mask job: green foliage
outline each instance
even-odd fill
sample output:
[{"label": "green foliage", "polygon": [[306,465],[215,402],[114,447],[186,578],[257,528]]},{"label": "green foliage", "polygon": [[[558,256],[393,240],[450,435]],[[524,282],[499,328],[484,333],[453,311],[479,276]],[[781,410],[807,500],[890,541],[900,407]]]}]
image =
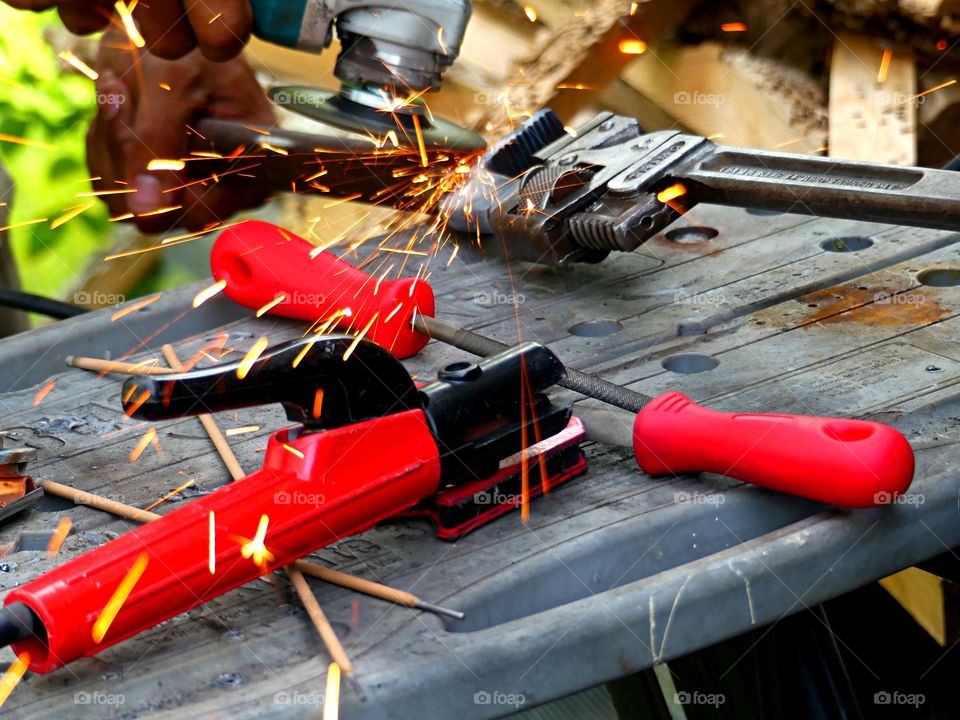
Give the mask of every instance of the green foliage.
[{"label": "green foliage", "polygon": [[48,221],[11,229],[11,239],[25,289],[48,295],[62,295],[75,275],[82,271],[92,253],[109,245],[111,233],[106,207],[100,203],[56,229],[51,229],[50,224],[68,209],[88,201],[76,195],[90,190],[85,159],[85,133],[95,110],[94,86],[90,80],[71,71],[44,40],[44,30],[58,23],[55,11],[38,14],[15,10],[0,3],[0,133],[23,138],[50,148],[0,141],[0,161],[14,180],[15,189],[12,201],[10,222],[14,224],[44,218]]}]

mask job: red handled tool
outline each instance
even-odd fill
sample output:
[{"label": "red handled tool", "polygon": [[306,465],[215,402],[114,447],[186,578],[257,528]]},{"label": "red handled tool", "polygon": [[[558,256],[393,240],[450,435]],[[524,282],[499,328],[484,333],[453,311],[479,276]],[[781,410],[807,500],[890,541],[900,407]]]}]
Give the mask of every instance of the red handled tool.
[{"label": "red handled tool", "polygon": [[[714,472],[772,489],[843,507],[868,507],[890,501],[909,488],[915,466],[912,449],[899,431],[882,424],[857,420],[790,415],[724,414],[704,409],[676,391],[653,398],[586,373],[565,367],[560,385],[637,414],[633,427],[635,453],[640,467],[650,475]],[[403,293],[395,293],[387,303],[388,281],[379,282],[331,254],[316,253],[308,242],[266,223],[242,223],[226,230],[215,243],[212,263],[215,277],[227,280],[226,293],[251,308],[257,304],[241,301],[225,268],[236,254],[245,253],[244,287],[262,288],[257,300],[280,293],[293,298],[319,293],[330,301],[321,308],[279,304],[271,312],[306,319],[335,313],[345,305],[376,309],[363,317],[373,323],[366,336],[370,337],[392,312],[407,317],[400,328],[381,330],[395,346],[417,352],[430,336],[476,355],[488,356],[508,349],[507,345],[433,318],[433,295],[424,281],[397,280],[393,283],[415,282],[416,292],[430,298],[416,309],[401,304],[401,310],[382,313],[387,307],[401,303]],[[352,292],[347,300],[335,291],[340,276],[346,277]],[[313,274],[310,263],[319,262],[320,271]],[[283,242],[264,240],[280,236]]]},{"label": "red handled tool", "polygon": [[218,237],[211,252],[211,266],[215,279],[227,282],[223,293],[239,304],[256,309],[275,303],[270,309],[271,314],[312,322],[331,328],[349,329],[357,333],[369,327],[364,336],[402,358],[413,356],[425,346],[429,338],[413,330],[411,322],[415,314],[433,315],[435,311],[433,289],[424,281],[410,278],[395,280],[372,277],[327,252],[319,252],[305,240],[269,223],[258,221],[248,221],[225,229]]},{"label": "red handled tool", "polygon": [[[438,379],[418,389],[400,362],[376,344],[342,336],[331,336],[286,343],[264,353],[245,376],[237,363],[182,373],[129,378],[124,386],[125,409],[136,418],[155,420],[281,401],[289,418],[302,424],[272,434],[262,468],[46,573],[7,594],[0,616],[0,645],[12,644],[17,653],[29,652],[31,670],[44,673],[115,644],[337,540],[365,530],[445,488],[496,476],[501,462],[537,439],[560,433],[570,422],[571,408],[552,405],[542,392],[556,383],[564,371],[559,360],[545,347],[529,343],[475,363],[459,363],[441,371]],[[522,411],[523,387],[527,389],[529,411]]]}]

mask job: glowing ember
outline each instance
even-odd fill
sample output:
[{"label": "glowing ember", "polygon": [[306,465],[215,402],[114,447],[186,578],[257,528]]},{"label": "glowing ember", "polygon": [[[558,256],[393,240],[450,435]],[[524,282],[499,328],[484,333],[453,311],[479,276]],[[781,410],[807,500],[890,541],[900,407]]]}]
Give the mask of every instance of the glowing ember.
[{"label": "glowing ember", "polygon": [[323,720],[338,720],[340,680],[340,676],[341,672],[340,667],[336,662],[331,662],[328,668],[326,691],[324,697]]},{"label": "glowing ember", "polygon": [[885,83],[888,78],[890,66],[892,61],[893,54],[891,50],[888,49],[883,51],[881,62],[878,72],[877,78],[877,82],[881,84]]},{"label": "glowing ember", "polygon": [[221,280],[200,291],[194,298],[191,305],[195,308],[199,307],[205,302],[223,290],[226,286],[226,280]]},{"label": "glowing ember", "polygon": [[641,40],[635,39],[625,39],[620,41],[619,46],[618,46],[621,53],[628,55],[641,55],[647,52],[648,48],[647,44]]},{"label": "glowing ember", "polygon": [[721,25],[721,30],[724,32],[744,32],[748,29],[746,24],[742,22],[731,22],[729,23],[725,23]]},{"label": "glowing ember", "polygon": [[185,161],[181,160],[165,159],[153,159],[148,162],[147,169],[149,171],[161,171],[165,170],[172,171],[176,171],[183,170],[185,166]]},{"label": "glowing ember", "polygon": [[146,448],[157,436],[157,432],[155,428],[150,428],[140,439],[130,454],[129,459],[131,463],[135,462],[139,459]]},{"label": "glowing ember", "polygon": [[98,643],[102,641],[106,633],[135,586],[143,574],[148,564],[148,555],[144,552],[136,560],[98,617],[92,629],[93,640]]},{"label": "glowing ember", "polygon": [[312,416],[315,420],[320,417],[322,413],[322,407],[324,395],[324,391],[323,388],[316,388],[312,411]]},{"label": "glowing ember", "polygon": [[538,18],[538,14],[534,8],[530,6],[524,6],[523,10],[528,20],[532,23],[536,22]]},{"label": "glowing ember", "polygon": [[684,185],[678,183],[667,188],[657,194],[657,199],[661,202],[665,204],[685,195],[688,192]]},{"label": "glowing ember", "polygon": [[69,50],[63,50],[57,55],[62,59],[90,79],[95,81],[99,78],[99,74],[95,70],[78,58]]},{"label": "glowing ember", "polygon": [[50,539],[47,550],[49,559],[54,559],[59,552],[72,526],[72,520],[68,517],[63,517],[60,521]]},{"label": "glowing ember", "polygon": [[122,0],[118,0],[115,4],[115,8],[121,20],[128,37],[135,47],[140,48],[145,47],[145,41],[132,15],[131,10]]},{"label": "glowing ember", "polygon": [[33,406],[35,407],[39,406],[44,399],[54,388],[56,384],[56,380],[51,380],[43,386],[36,394],[33,401]]},{"label": "glowing ember", "polygon": [[241,554],[243,558],[248,559],[252,558],[253,562],[257,565],[262,567],[265,563],[273,560],[275,556],[265,547],[265,538],[269,521],[268,515],[263,514],[260,519],[256,535],[254,539],[244,544],[241,548]]},{"label": "glowing ember", "polygon": [[25,673],[29,665],[30,660],[30,656],[28,652],[22,652],[17,657],[15,661],[0,679],[0,707],[2,707]]},{"label": "glowing ember", "polygon": [[262,335],[256,342],[252,348],[248,351],[239,365],[236,372],[238,379],[243,379],[248,375],[249,371],[268,345],[268,338]]}]

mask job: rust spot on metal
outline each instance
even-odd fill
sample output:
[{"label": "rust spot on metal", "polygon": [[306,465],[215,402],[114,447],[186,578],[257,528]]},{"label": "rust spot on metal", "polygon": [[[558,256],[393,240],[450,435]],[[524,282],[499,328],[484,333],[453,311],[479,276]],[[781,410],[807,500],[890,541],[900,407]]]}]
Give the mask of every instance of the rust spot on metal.
[{"label": "rust spot on metal", "polygon": [[951,314],[949,310],[941,306],[937,300],[937,291],[928,288],[920,287],[899,290],[851,285],[841,285],[798,297],[798,301],[810,307],[811,313],[799,321],[798,326],[806,326],[814,324],[845,324],[922,327],[943,319]]}]

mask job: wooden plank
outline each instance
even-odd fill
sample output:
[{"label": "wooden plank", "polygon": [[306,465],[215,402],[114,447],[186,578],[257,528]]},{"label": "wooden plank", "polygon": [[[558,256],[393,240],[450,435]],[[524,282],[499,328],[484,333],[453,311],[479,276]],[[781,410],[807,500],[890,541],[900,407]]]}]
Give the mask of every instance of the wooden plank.
[{"label": "wooden plank", "polygon": [[906,165],[916,164],[917,106],[915,99],[917,91],[916,67],[912,54],[904,49],[891,50],[872,38],[845,33],[839,35],[834,47],[831,64],[829,109],[830,123],[829,143],[831,156]]},{"label": "wooden plank", "polygon": [[698,134],[721,137],[724,144],[806,153],[815,151],[824,145],[824,98],[816,82],[797,72],[768,60],[753,59],[746,51],[730,49],[719,43],[709,41],[696,46],[663,46],[631,63],[623,72],[622,80],[671,116],[680,124]]},{"label": "wooden plank", "polygon": [[621,51],[620,42],[641,43],[640,47],[657,40],[683,20],[695,4],[694,0],[651,0],[640,4],[631,16],[631,3],[604,0],[589,6],[560,25],[542,40],[534,56],[519,64],[502,91],[505,101],[484,114],[476,126],[492,137],[502,136],[514,126],[517,118],[546,106],[553,108],[564,122],[568,122],[583,108],[591,106],[609,85],[636,56]]}]

